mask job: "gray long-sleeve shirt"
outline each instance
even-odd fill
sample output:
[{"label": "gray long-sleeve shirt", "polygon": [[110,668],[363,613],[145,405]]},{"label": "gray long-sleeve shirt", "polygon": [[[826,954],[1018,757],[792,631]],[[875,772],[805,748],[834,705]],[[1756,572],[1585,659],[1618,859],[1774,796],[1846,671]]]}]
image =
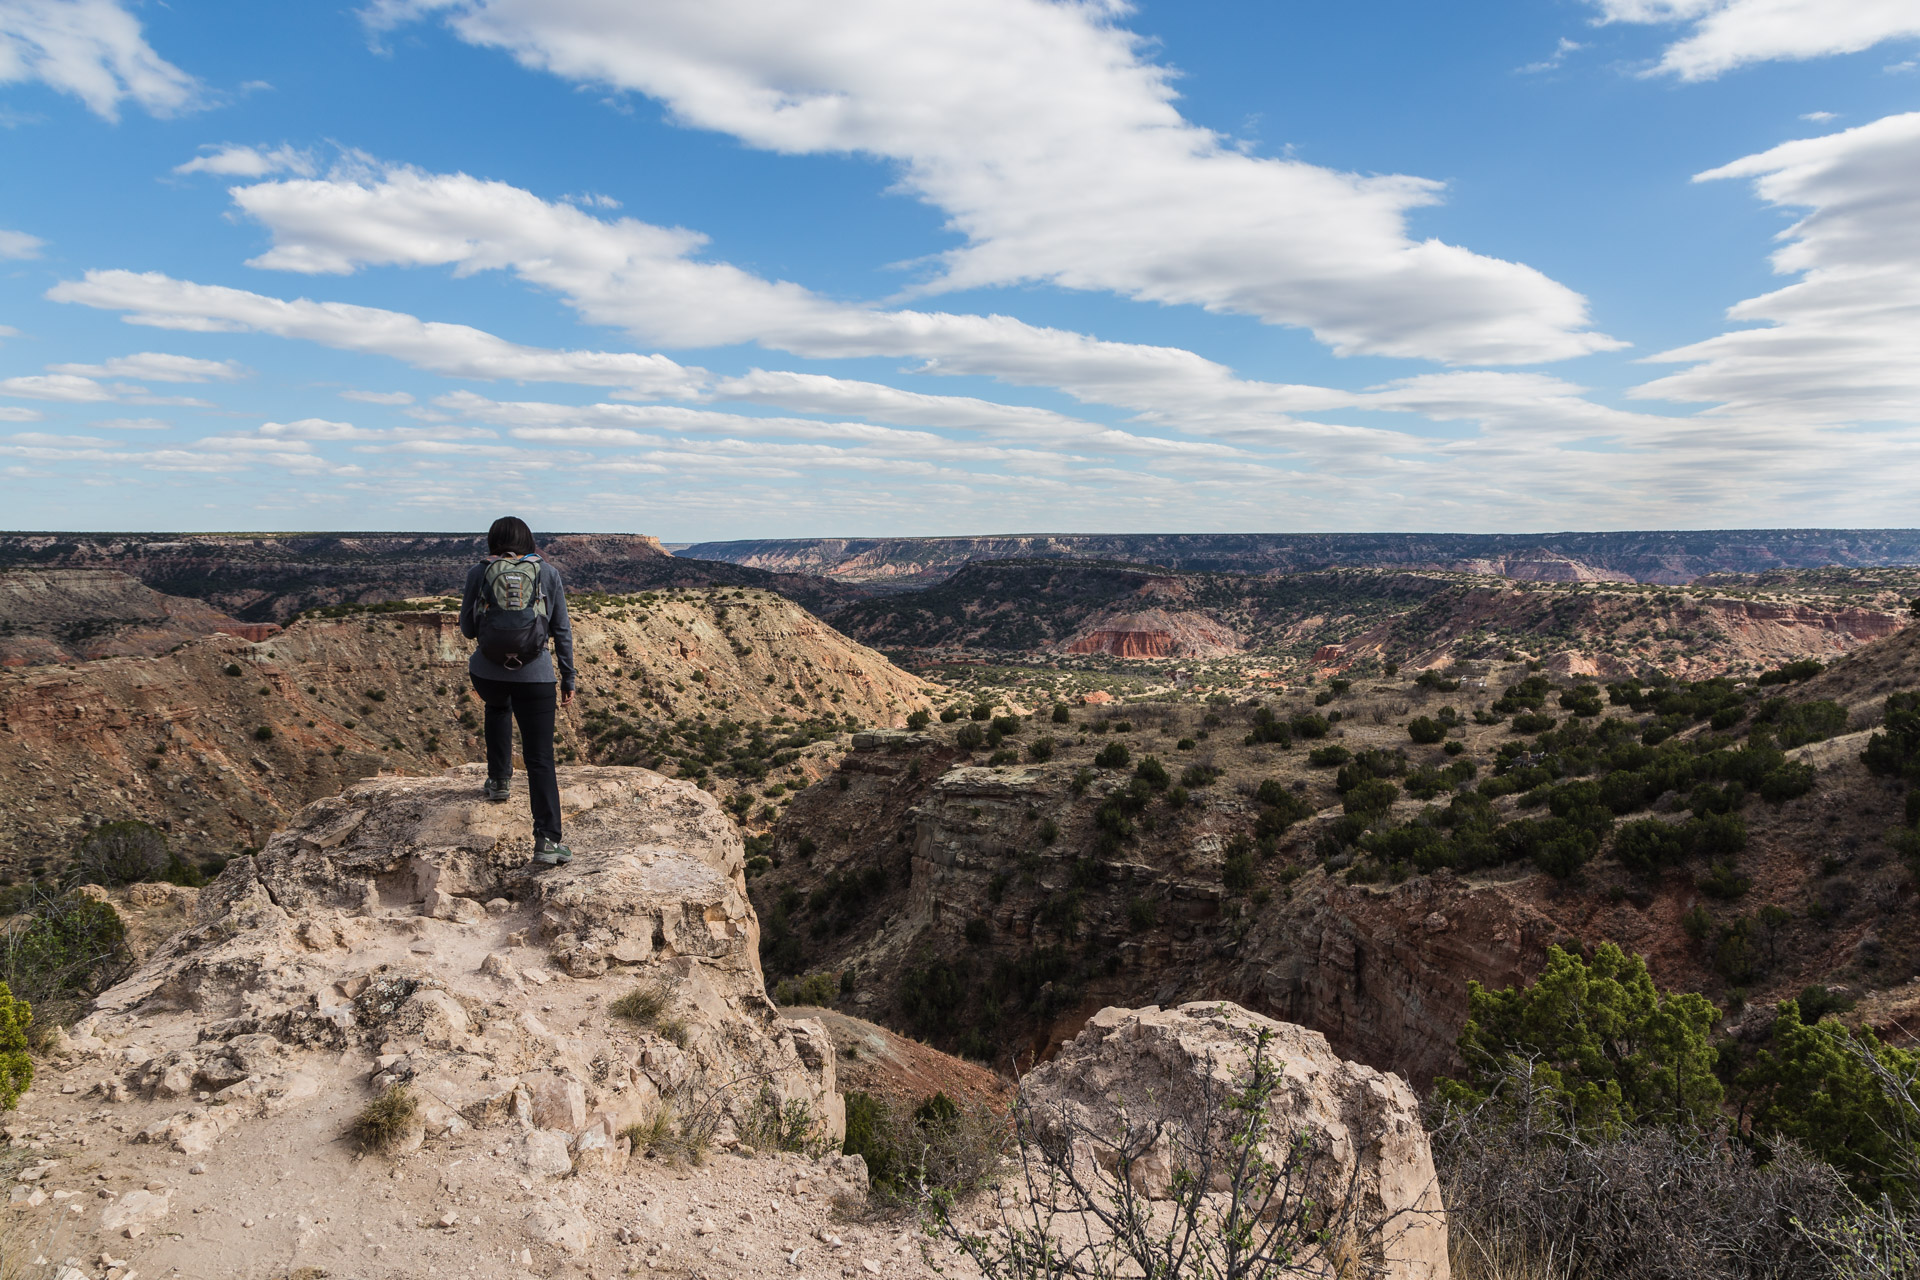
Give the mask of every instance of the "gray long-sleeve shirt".
[{"label": "gray long-sleeve shirt", "polygon": [[[540,565],[541,587],[550,604],[549,624],[550,648],[518,668],[509,669],[488,659],[476,648],[469,661],[470,674],[491,680],[531,683],[552,683],[558,680],[562,692],[575,688],[572,638],[564,588],[558,570],[542,559]],[[462,634],[469,639],[476,638],[480,605],[480,586],[487,566],[495,556],[473,567],[467,576],[459,619]],[[558,678],[555,671],[556,659],[559,670]]]}]

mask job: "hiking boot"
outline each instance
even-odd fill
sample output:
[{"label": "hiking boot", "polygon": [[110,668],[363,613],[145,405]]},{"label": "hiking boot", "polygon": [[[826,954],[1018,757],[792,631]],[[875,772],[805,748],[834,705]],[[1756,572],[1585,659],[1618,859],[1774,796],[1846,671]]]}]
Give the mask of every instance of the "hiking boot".
[{"label": "hiking boot", "polygon": [[510,797],[510,788],[509,783],[489,777],[483,785],[483,799],[497,803],[507,801]]},{"label": "hiking boot", "polygon": [[544,836],[536,836],[534,858],[534,862],[543,866],[560,866],[569,863],[573,856],[571,851],[565,844],[554,841]]}]

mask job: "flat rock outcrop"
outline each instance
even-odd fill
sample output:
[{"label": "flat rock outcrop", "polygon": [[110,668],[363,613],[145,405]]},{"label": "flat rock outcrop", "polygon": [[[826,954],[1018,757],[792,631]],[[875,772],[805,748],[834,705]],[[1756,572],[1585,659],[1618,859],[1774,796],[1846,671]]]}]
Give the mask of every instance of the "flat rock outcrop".
[{"label": "flat rock outcrop", "polygon": [[[1103,1009],[1051,1060],[1022,1079],[1022,1097],[1043,1136],[1051,1125],[1090,1144],[1096,1161],[1125,1126],[1132,1147],[1157,1128],[1165,1136],[1129,1171],[1148,1199],[1168,1199],[1178,1169],[1196,1171],[1203,1146],[1211,1142],[1224,1157],[1222,1120],[1225,1101],[1252,1083],[1257,1045],[1263,1072],[1272,1072],[1263,1157],[1297,1171],[1287,1186],[1291,1200],[1351,1207],[1333,1221],[1328,1270],[1398,1280],[1449,1280],[1447,1228],[1428,1140],[1413,1092],[1400,1077],[1339,1058],[1321,1034],[1219,1001],[1203,1001],[1172,1008]],[[1217,1160],[1214,1189],[1222,1192],[1221,1171],[1230,1160]]]},{"label": "flat rock outcrop", "polygon": [[[719,1258],[712,1183],[688,1187],[669,1161],[638,1158],[663,1128],[742,1155],[774,1155],[719,1183],[728,1197],[750,1182],[753,1207],[784,1199],[804,1217],[749,1230],[752,1213],[732,1214],[745,1234],[724,1242],[739,1274],[775,1274],[836,1196],[864,1194],[865,1167],[836,1153],[845,1122],[832,1039],[818,1020],[782,1016],[764,993],[740,835],[707,792],[638,768],[581,767],[560,770],[572,864],[535,871],[524,794],[501,806],[479,800],[482,765],[425,778],[375,778],[307,807],[257,855],[234,862],[192,902],[192,919],[56,1043],[47,1075],[7,1126],[7,1136],[46,1154],[41,1180],[12,1196],[16,1212],[67,1215],[69,1149],[87,1148],[87,1213],[70,1227],[148,1273],[253,1278],[263,1256],[295,1274],[417,1275],[425,1262],[479,1261],[483,1276],[549,1274],[570,1261],[638,1270],[643,1256],[681,1270]],[[397,1136],[396,1163],[356,1160],[348,1131],[363,1106],[402,1085],[418,1105]],[[433,1210],[392,1215],[394,1194]]]},{"label": "flat rock outcrop", "polygon": [[[722,1089],[714,1104],[739,1124],[763,1087],[806,1106],[828,1138],[844,1127],[831,1049],[823,1030],[782,1021],[765,993],[758,958],[758,926],[744,891],[742,839],[711,797],[693,786],[638,769],[581,767],[562,770],[562,802],[576,859],[567,866],[536,872],[523,807],[485,803],[477,795],[485,766],[465,766],[431,779],[376,779],[309,806],[256,857],[238,860],[199,896],[193,925],[166,942],[134,976],[100,998],[95,1024],[118,1017],[161,1018],[194,1036],[194,1046],[170,1050],[188,1076],[207,1074],[206,1062],[234,1058],[233,1043],[374,1056],[377,1076],[397,1082],[434,1077],[437,1096],[473,1123],[513,1111],[517,1094],[578,1093],[561,1128],[574,1140],[602,1113],[609,1136],[650,1116],[668,1098],[691,1089]],[[608,1007],[636,988],[658,993],[665,1007],[627,1035]],[[252,1074],[247,1048],[238,1055],[235,1080]]]}]

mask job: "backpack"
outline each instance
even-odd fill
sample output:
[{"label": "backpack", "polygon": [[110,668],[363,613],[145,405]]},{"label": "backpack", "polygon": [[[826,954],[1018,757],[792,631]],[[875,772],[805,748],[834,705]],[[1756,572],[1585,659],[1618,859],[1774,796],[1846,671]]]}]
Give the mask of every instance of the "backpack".
[{"label": "backpack", "polygon": [[480,652],[490,660],[512,671],[540,655],[549,639],[549,602],[542,586],[542,563],[537,555],[498,558],[487,563],[480,582],[476,638]]}]

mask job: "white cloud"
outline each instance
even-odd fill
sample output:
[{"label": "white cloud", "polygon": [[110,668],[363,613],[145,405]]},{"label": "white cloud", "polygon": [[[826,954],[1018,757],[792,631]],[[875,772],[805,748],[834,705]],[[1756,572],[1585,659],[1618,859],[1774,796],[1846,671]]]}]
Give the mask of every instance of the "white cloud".
[{"label": "white cloud", "polygon": [[681,121],[783,153],[864,153],[898,163],[901,184],[945,212],[966,245],[945,255],[935,289],[959,289],[1039,281],[1164,303],[1190,304],[1308,328],[1337,351],[1480,363],[1554,360],[1621,345],[1589,330],[1585,299],[1531,268],[1407,234],[1407,214],[1441,199],[1441,184],[1414,176],[1358,174],[1244,153],[1178,114],[1168,70],[1144,57],[1144,42],[1114,22],[1126,7],[1112,0],[1068,4],[1037,0],[788,0],[667,0],[639,7],[596,0],[419,0],[376,5],[366,16],[378,28],[441,8],[464,40],[507,49],[523,63],[571,80],[641,92],[664,101]]},{"label": "white cloud", "polygon": [[126,312],[127,322],[193,332],[260,332],[315,342],[338,349],[388,355],[429,371],[462,378],[568,382],[627,388],[652,394],[678,394],[697,389],[703,374],[659,355],[554,350],[522,346],[469,326],[424,321],[403,313],[340,303],[277,299],[250,292],[177,280],[158,273],[91,271],[80,281],[64,281],[46,292],[49,299]]},{"label": "white cloud", "polygon": [[1030,325],[1011,317],[891,310],[837,303],[789,282],[768,281],[726,263],[696,261],[704,236],[629,220],[603,221],[563,203],[546,202],[521,189],[460,175],[433,175],[399,167],[372,172],[351,166],[323,180],[262,183],[233,190],[236,203],[268,226],[275,243],[253,265],[314,273],[347,273],[369,265],[451,266],[458,274],[499,268],[560,294],[589,322],[622,328],[640,340],[681,347],[753,342],[817,359],[881,356],[919,357],[924,373],[992,376],[1014,384],[1058,387],[1081,401],[1128,407],[1166,423],[1284,426],[1288,415],[1352,402],[1348,394],[1320,388],[1243,381],[1225,367],[1184,349],[1102,341],[1082,334]]},{"label": "white cloud", "polygon": [[216,380],[230,381],[245,377],[247,371],[235,361],[220,361],[153,352],[141,352],[129,356],[112,358],[100,364],[71,363],[48,366],[50,372],[95,377],[126,377],[177,383],[198,383]]},{"label": "white cloud", "polygon": [[1665,48],[1655,71],[1673,74],[1688,81],[1706,80],[1747,64],[1777,60],[1800,60],[1858,52],[1889,40],[1920,37],[1920,8],[1910,0],[1596,0],[1603,22],[1662,24],[1684,22],[1694,24],[1687,36]]},{"label": "white cloud", "polygon": [[257,178],[276,173],[287,172],[308,176],[317,171],[312,155],[284,144],[277,148],[267,149],[235,144],[210,145],[201,149],[206,153],[173,168],[176,174],[203,173],[226,176]]},{"label": "white cloud", "polygon": [[79,403],[109,401],[118,398],[116,389],[105,386],[89,377],[65,374],[19,376],[0,380],[0,394],[12,396]]},{"label": "white cloud", "polygon": [[144,417],[140,418],[117,418],[98,420],[90,424],[95,427],[117,430],[147,431],[170,430],[172,424],[162,419]]},{"label": "white cloud", "polygon": [[1525,65],[1518,69],[1523,73],[1534,74],[1558,69],[1562,65],[1569,54],[1585,49],[1584,44],[1563,37],[1558,40],[1555,51],[1546,59]]},{"label": "white cloud", "polygon": [[286,441],[338,441],[375,438],[376,433],[358,428],[352,424],[316,418],[307,418],[284,424],[275,422],[264,423],[259,429],[261,435],[268,438]]},{"label": "white cloud", "polygon": [[415,397],[408,392],[381,392],[361,390],[347,390],[339,393],[342,398],[367,403],[400,406],[414,404]]},{"label": "white cloud", "polygon": [[58,91],[79,98],[95,115],[117,121],[121,103],[130,99],[154,116],[167,116],[193,105],[202,93],[198,80],[164,60],[145,40],[138,20],[115,0],[0,0],[0,84],[37,80]]},{"label": "white cloud", "polygon": [[0,229],[0,260],[26,260],[38,258],[46,242],[38,237],[22,232]]},{"label": "white cloud", "polygon": [[1802,120],[1815,123],[1825,123],[1830,122],[1838,118],[1836,113],[1828,111],[1815,111],[1802,114],[1798,118]]},{"label": "white cloud", "polygon": [[0,405],[0,422],[29,422],[42,420],[43,415],[40,411],[22,406],[12,406]]},{"label": "white cloud", "polygon": [[1920,422],[1920,366],[1913,337],[1920,329],[1920,167],[1920,113],[1906,113],[1826,136],[1793,141],[1696,176],[1697,181],[1750,178],[1759,196],[1774,206],[1808,211],[1780,236],[1783,243],[1770,259],[1777,274],[1799,276],[1794,283],[1731,307],[1728,319],[1748,326],[1650,358],[1693,366],[1636,388],[1635,395],[1713,404],[1709,414],[1801,423]]}]

